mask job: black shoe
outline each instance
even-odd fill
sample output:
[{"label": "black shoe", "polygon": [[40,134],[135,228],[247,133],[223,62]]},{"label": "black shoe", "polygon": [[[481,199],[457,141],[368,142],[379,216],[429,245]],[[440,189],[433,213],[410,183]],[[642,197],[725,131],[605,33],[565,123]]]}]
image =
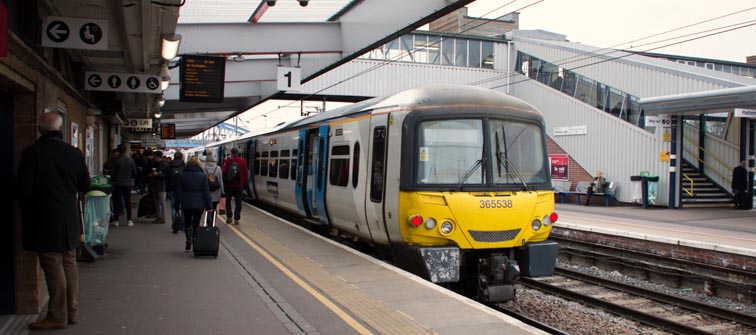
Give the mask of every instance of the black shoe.
[{"label": "black shoe", "polygon": [[186,242],[185,247],[185,251],[187,251],[187,252],[191,250],[192,244],[191,242]]}]

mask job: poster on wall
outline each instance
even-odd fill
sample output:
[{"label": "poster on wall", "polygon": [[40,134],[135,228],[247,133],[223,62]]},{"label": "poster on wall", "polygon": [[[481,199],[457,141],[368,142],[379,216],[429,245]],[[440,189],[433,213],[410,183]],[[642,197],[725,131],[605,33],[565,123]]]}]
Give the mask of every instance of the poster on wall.
[{"label": "poster on wall", "polygon": [[77,123],[73,122],[71,122],[71,145],[77,148],[79,147],[79,128]]},{"label": "poster on wall", "polygon": [[569,156],[565,154],[549,154],[551,170],[551,176],[552,180],[569,181]]}]

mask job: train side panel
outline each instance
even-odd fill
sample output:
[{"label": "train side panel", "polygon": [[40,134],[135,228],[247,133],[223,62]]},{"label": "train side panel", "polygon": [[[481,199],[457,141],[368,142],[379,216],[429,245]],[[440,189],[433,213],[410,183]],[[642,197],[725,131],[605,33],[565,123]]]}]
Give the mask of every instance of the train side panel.
[{"label": "train side panel", "polygon": [[255,170],[254,182],[255,192],[259,200],[285,209],[293,212],[297,212],[297,207],[294,190],[295,182],[291,173],[291,165],[295,163],[296,158],[292,156],[297,146],[297,136],[296,131],[271,135],[254,138],[258,141],[256,146],[258,153],[253,168],[256,166],[260,168]]},{"label": "train side panel", "polygon": [[330,129],[331,137],[329,150],[328,179],[326,194],[327,211],[332,226],[367,241],[371,240],[370,230],[366,222],[364,208],[366,177],[365,168],[367,154],[368,136],[366,136],[370,122],[368,116],[349,122],[332,124]]}]

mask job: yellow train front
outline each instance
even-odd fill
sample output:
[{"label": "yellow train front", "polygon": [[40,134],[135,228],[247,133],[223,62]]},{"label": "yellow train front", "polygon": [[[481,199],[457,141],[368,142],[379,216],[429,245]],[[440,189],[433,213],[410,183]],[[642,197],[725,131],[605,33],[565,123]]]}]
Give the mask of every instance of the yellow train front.
[{"label": "yellow train front", "polygon": [[547,240],[552,224],[556,219],[553,191],[550,180],[543,117],[533,106],[510,96],[490,90],[465,86],[433,85],[404,91],[388,97],[374,99],[298,121],[266,134],[252,137],[234,145],[241,146],[253,171],[250,176],[249,195],[257,200],[299,214],[315,224],[327,226],[334,235],[371,244],[384,254],[390,255],[394,263],[435,283],[461,287],[481,300],[490,302],[512,300],[515,295],[514,284],[521,274],[528,276],[551,275],[556,257],[557,245]]}]

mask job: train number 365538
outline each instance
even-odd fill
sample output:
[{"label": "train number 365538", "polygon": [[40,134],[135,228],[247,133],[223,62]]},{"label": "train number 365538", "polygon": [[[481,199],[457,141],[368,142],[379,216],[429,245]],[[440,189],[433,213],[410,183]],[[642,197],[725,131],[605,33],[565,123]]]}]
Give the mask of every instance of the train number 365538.
[{"label": "train number 365538", "polygon": [[480,200],[480,208],[512,208],[513,206],[513,201],[511,200]]}]

